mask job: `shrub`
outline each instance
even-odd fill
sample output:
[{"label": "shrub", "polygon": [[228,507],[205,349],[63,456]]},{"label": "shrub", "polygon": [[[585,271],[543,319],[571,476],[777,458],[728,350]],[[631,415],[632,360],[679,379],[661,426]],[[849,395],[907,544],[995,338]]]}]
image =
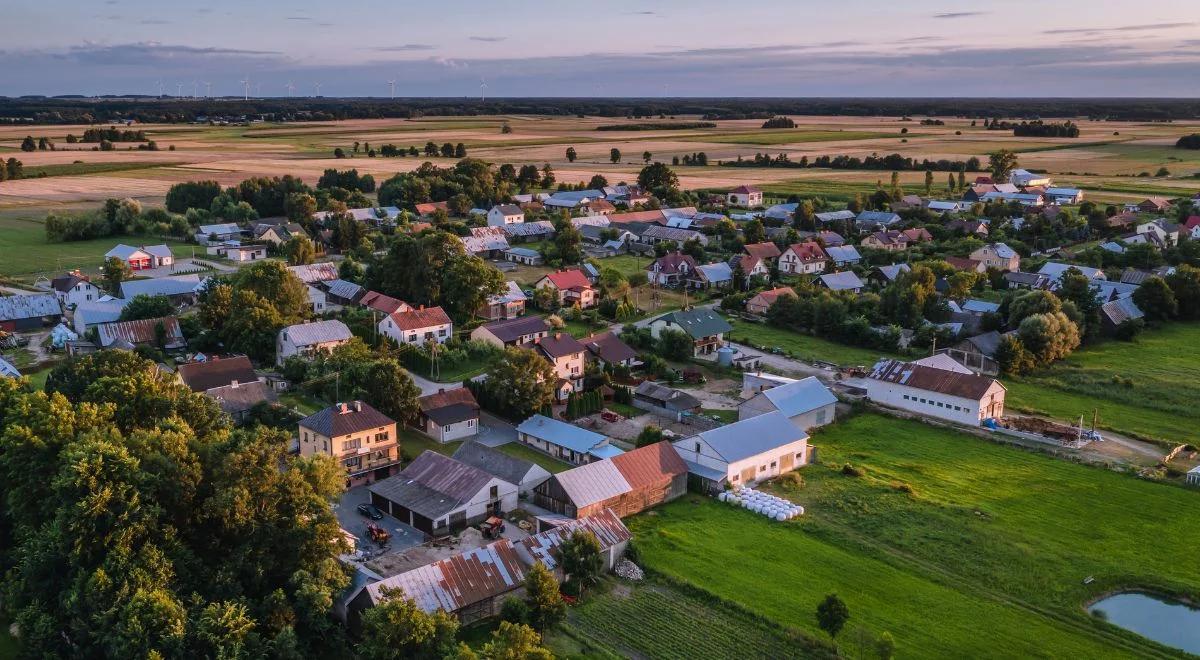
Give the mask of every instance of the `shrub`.
[{"label": "shrub", "polygon": [[854,466],[849,463],[843,465],[841,470],[842,474],[851,477],[860,477],[864,476],[865,472],[863,468]]},{"label": "shrub", "polygon": [[801,474],[795,471],[786,473],[779,478],[780,485],[781,484],[788,487],[799,489],[805,487],[805,480]]},{"label": "shrub", "polygon": [[896,481],[891,484],[892,488],[900,492],[912,495],[914,492],[913,487],[909,484],[905,482]]}]

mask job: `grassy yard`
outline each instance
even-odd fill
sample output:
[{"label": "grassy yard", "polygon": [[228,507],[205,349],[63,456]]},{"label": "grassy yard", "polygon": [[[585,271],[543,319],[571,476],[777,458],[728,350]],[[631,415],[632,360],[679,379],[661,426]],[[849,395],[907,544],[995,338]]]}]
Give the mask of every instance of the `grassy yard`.
[{"label": "grassy yard", "polygon": [[293,390],[279,395],[278,402],[282,405],[287,406],[295,409],[306,416],[314,413],[324,408],[329,405],[309,395],[298,390]]},{"label": "grassy yard", "polygon": [[[1177,323],[1149,330],[1132,343],[1110,341],[1078,351],[1065,361],[1032,375],[1003,380],[1009,392],[1007,402],[1010,408],[1042,413],[1064,420],[1077,420],[1081,414],[1090,423],[1093,410],[1098,412],[1098,425],[1119,432],[1174,444],[1183,443],[1200,444],[1200,428],[1196,424],[1195,402],[1200,390],[1195,371],[1200,361],[1200,324]],[[1124,384],[1125,378],[1132,379],[1131,387]]]},{"label": "grassy yard", "polygon": [[[146,242],[142,237],[111,237],[86,241],[52,243],[47,241],[44,228],[44,216],[32,217],[26,212],[0,212],[0,271],[0,276],[30,276],[41,273],[51,277],[63,271],[75,268],[96,272],[104,261],[104,254],[121,241],[128,243]],[[190,246],[177,241],[167,241],[168,246],[174,250],[177,256],[191,255]]]},{"label": "grassy yard", "polygon": [[839,343],[821,338],[771,326],[765,323],[753,323],[727,317],[734,329],[728,336],[729,340],[766,349],[780,348],[789,356],[809,361],[816,360],[832,362],[842,365],[870,365],[886,354],[878,350],[862,348]]},{"label": "grassy yard", "polygon": [[[806,517],[786,525],[707,499],[691,497],[630,521],[645,565],[733,601],[769,619],[819,636],[813,613],[823,595],[836,592],[849,605],[852,625],[862,624],[875,635],[888,630],[896,639],[899,657],[1009,657],[1036,656],[1093,657],[1163,656],[1159,648],[1089,617],[1083,608],[1087,601],[1116,588],[1139,586],[1200,595],[1200,564],[1177,561],[1191,552],[1193,532],[1178,515],[1194,507],[1194,492],[1051,458],[917,423],[864,413],[814,434],[823,464],[803,468],[804,486],[781,486],[778,492],[807,507]],[[848,461],[865,470],[865,477],[846,477],[838,468]]]},{"label": "grassy yard", "polygon": [[462,441],[457,441],[446,443],[439,443],[425,435],[411,428],[403,427],[398,427],[397,433],[401,448],[401,454],[405,464],[414,459],[425,451],[430,450],[448,456],[453,455],[460,445]]},{"label": "grassy yard", "polygon": [[511,456],[532,462],[542,467],[553,475],[571,468],[572,466],[527,446],[514,441],[500,446],[499,450]]}]

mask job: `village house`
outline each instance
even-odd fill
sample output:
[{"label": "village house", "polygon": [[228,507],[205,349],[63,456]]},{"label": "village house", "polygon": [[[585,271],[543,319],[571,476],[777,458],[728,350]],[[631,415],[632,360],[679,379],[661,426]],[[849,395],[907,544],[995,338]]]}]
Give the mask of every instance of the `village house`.
[{"label": "village house", "polygon": [[986,268],[994,268],[1001,271],[1020,271],[1020,257],[1018,253],[1004,243],[993,243],[981,247],[970,253],[969,258],[982,262]]},{"label": "village house", "polygon": [[153,297],[158,296],[166,296],[174,305],[188,304],[194,304],[203,285],[207,279],[195,274],[189,274],[137,280],[128,280],[121,282],[120,287],[121,297],[127,300],[131,300],[135,297],[141,295]]},{"label": "village house", "polygon": [[265,259],[267,255],[267,247],[262,244],[243,244],[237,241],[229,242],[207,247],[205,253],[237,262],[247,262]]},{"label": "village house", "polygon": [[380,312],[384,314],[391,314],[400,311],[406,311],[412,307],[401,300],[373,291],[366,291],[358,301],[360,306]]},{"label": "village house", "polygon": [[524,346],[534,343],[550,334],[551,328],[542,317],[534,316],[528,316],[494,321],[480,326],[471,332],[471,339],[485,342],[499,347]]},{"label": "village house", "polygon": [[487,302],[477,311],[477,315],[485,319],[492,320],[510,319],[521,316],[524,312],[528,298],[517,283],[511,280],[506,282],[503,292],[488,297]]},{"label": "village house", "polygon": [[698,267],[692,256],[675,251],[658,258],[646,267],[647,273],[647,279],[649,283],[666,286],[674,286],[687,279]]},{"label": "village house", "polygon": [[468,236],[459,237],[468,253],[487,259],[498,258],[511,248],[503,226],[496,226],[472,227]]},{"label": "village house", "polygon": [[952,256],[945,256],[944,261],[953,268],[959,271],[979,273],[985,273],[987,269],[983,262],[975,259]]},{"label": "village house", "polygon": [[449,213],[448,202],[442,202],[420,203],[414,204],[414,209],[418,216],[424,219],[433,216],[438,210]]},{"label": "village house", "polygon": [[685,332],[693,340],[693,355],[698,356],[711,354],[724,344],[723,335],[733,330],[727,321],[711,309],[691,308],[693,309],[670,312],[654,319],[648,325],[654,338],[659,338],[663,330],[675,330]]},{"label": "village house", "polygon": [[344,467],[348,488],[378,481],[394,474],[400,463],[400,458],[396,422],[363,401],[352,401],[327,407],[303,419],[298,422],[299,454],[304,457],[319,455],[331,456]]},{"label": "village house", "polygon": [[118,348],[130,350],[138,346],[150,346],[165,350],[178,350],[187,346],[176,316],[106,323],[97,326],[97,346],[105,349]]},{"label": "village house", "polygon": [[103,291],[90,282],[90,278],[76,270],[63,276],[57,277],[50,281],[50,286],[61,305],[68,307],[74,307],[81,303],[96,301],[103,295]]},{"label": "village house", "polygon": [[221,408],[237,422],[245,421],[249,412],[258,404],[276,400],[275,392],[256,373],[246,355],[226,358],[212,357],[203,361],[186,363],[179,366],[177,373],[178,379],[194,392],[202,393],[217,401]]},{"label": "village house", "polygon": [[555,390],[559,400],[565,400],[573,392],[582,391],[585,366],[585,354],[587,350],[581,343],[569,334],[562,332],[555,332],[554,334],[542,336],[534,341],[537,351],[550,362],[558,379]]},{"label": "village house", "polygon": [[307,237],[307,233],[300,224],[292,222],[268,223],[260,221],[254,228],[254,238],[258,241],[272,244],[278,247],[287,243],[293,238],[299,236]]},{"label": "village house", "polygon": [[614,333],[609,331],[582,338],[578,341],[587,349],[592,359],[602,365],[621,366],[631,367],[639,364],[636,352],[626,344]]},{"label": "village house", "polygon": [[1076,188],[1056,187],[1049,187],[1045,190],[1044,194],[1048,202],[1058,205],[1076,205],[1082,203],[1084,196],[1082,190]]},{"label": "village house", "polygon": [[660,243],[673,243],[679,247],[691,240],[697,241],[701,246],[707,246],[709,242],[708,237],[697,231],[689,229],[656,225],[651,225],[640,235],[639,240],[644,243],[652,245]]},{"label": "village house", "polygon": [[723,289],[732,286],[732,269],[728,263],[716,262],[717,263],[698,265],[690,277],[686,279],[687,286],[696,289],[706,289],[710,288]]},{"label": "village house", "polygon": [[886,211],[876,211],[864,210],[854,217],[856,227],[860,230],[883,230],[901,221],[901,217],[897,213]]},{"label": "village house", "polygon": [[933,241],[932,236],[923,228],[914,229],[881,231],[870,234],[860,242],[861,246],[875,249],[891,251],[903,251],[913,244],[922,242]]},{"label": "village house", "polygon": [[277,333],[276,350],[276,364],[282,366],[287,358],[296,355],[309,359],[319,352],[330,353],[336,347],[346,343],[352,338],[352,333],[344,323],[338,320],[325,320],[299,324],[283,328]]},{"label": "village house", "polygon": [[782,296],[797,297],[797,295],[791,287],[779,287],[777,288],[760,292],[751,298],[746,303],[746,312],[758,315],[765,315],[772,305]]},{"label": "village house", "polygon": [[706,492],[716,492],[727,486],[745,486],[777,476],[805,465],[808,461],[808,435],[794,424],[783,412],[773,411],[747,418],[673,443],[678,454],[685,462],[696,486]]},{"label": "village house", "polygon": [[339,276],[337,264],[326,262],[293,266],[291,266],[287,269],[303,283],[309,285],[323,281],[331,281],[339,278]]},{"label": "village house", "polygon": [[512,247],[504,252],[504,259],[509,262],[523,264],[529,266],[540,266],[545,260],[539,251],[533,249],[518,247]]},{"label": "village house", "polygon": [[242,228],[237,223],[219,223],[215,224],[200,225],[194,235],[195,241],[201,245],[207,245],[241,238],[243,234]]},{"label": "village house", "polygon": [[1050,186],[1052,182],[1050,178],[1043,174],[1036,174],[1024,169],[1015,169],[1010,172],[1009,181],[1012,185],[1022,188],[1033,186]]},{"label": "village house", "polygon": [[793,274],[814,274],[823,272],[828,262],[828,257],[822,247],[815,240],[791,245],[779,256],[779,272]]},{"label": "village house", "polygon": [[967,236],[973,236],[982,239],[987,237],[990,232],[987,222],[976,219],[962,219],[949,222],[944,226],[949,230]]},{"label": "village house", "polygon": [[[103,296],[101,300],[81,303],[76,306],[72,315],[72,326],[76,333],[81,337],[87,334],[89,330],[103,324],[117,321],[128,304],[128,300]],[[4,329],[3,324],[3,302],[0,302],[0,329]]]},{"label": "village house", "polygon": [[863,382],[868,399],[876,403],[926,416],[947,420],[971,426],[979,426],[984,419],[1002,417],[1004,413],[1005,387],[995,379],[885,358],[877,363]]},{"label": "village house", "polygon": [[533,462],[516,457],[476,441],[468,440],[461,444],[452,456],[455,460],[475,467],[518,487],[519,496],[528,496],[536,486],[550,478],[551,472]]},{"label": "village house", "polygon": [[854,293],[860,293],[865,285],[853,270],[834,273],[826,273],[819,276],[815,283],[819,286],[826,288],[832,291],[848,291]]},{"label": "village house", "polygon": [[445,443],[475,436],[479,431],[480,408],[471,390],[464,386],[450,389],[441,388],[438,392],[417,398],[420,411],[418,422],[422,433],[440,443]]},{"label": "village house", "polygon": [[1042,289],[1049,287],[1049,279],[1045,276],[1038,273],[1029,273],[1017,271],[1004,272],[1004,277],[1009,289],[1021,289],[1025,290]]},{"label": "village house", "polygon": [[525,220],[525,213],[519,206],[511,204],[494,205],[487,213],[487,224],[493,227],[523,223]]},{"label": "village house", "polygon": [[136,271],[165,267],[170,267],[174,265],[174,257],[169,247],[164,244],[135,247],[123,244],[119,244],[104,255],[106,259],[115,257],[126,263],[131,270]]},{"label": "village house", "polygon": [[806,432],[813,428],[825,425],[835,420],[837,399],[829,388],[815,377],[810,376],[793,382],[764,389],[740,404],[738,408],[738,419],[742,420],[773,412],[780,412],[787,417],[796,428]]},{"label": "village house", "polygon": [[897,263],[893,264],[878,266],[872,269],[867,275],[867,280],[873,284],[882,288],[895,281],[904,273],[911,272],[911,267],[906,263]]},{"label": "village house", "polygon": [[587,217],[598,217],[607,216],[616,212],[616,207],[610,202],[604,199],[596,199],[579,204],[578,211]]},{"label": "village house", "polygon": [[855,265],[861,262],[862,258],[860,254],[853,245],[833,246],[826,244],[825,250],[831,262],[838,268]]},{"label": "village house", "polygon": [[549,418],[536,413],[516,427],[517,438],[522,443],[572,465],[580,465],[611,458],[625,452],[611,444],[606,436],[587,430],[569,423]]},{"label": "village house", "polygon": [[534,488],[533,502],[538,506],[572,518],[586,517],[608,510],[620,517],[627,517],[685,495],[687,488],[687,466],[669,442],[660,442],[632,450],[607,460],[591,463],[555,474]]},{"label": "village house", "polygon": [[726,198],[728,205],[746,208],[751,208],[762,206],[763,202],[763,192],[759,189],[753,186],[741,185],[729,191]]},{"label": "village house", "polygon": [[368,486],[372,504],[400,521],[434,537],[456,534],[493,516],[500,516],[518,507],[518,487],[473,466],[427,449],[398,473]]},{"label": "village house", "polygon": [[569,307],[577,305],[582,309],[587,309],[597,305],[598,297],[589,280],[582,270],[575,268],[548,273],[536,282],[535,289],[548,288],[557,292],[559,299],[559,304],[564,307]]},{"label": "village house", "polygon": [[450,318],[440,306],[430,307],[420,306],[420,307],[392,313],[378,323],[379,332],[398,343],[421,346],[433,342],[443,344],[453,336],[453,324]]}]

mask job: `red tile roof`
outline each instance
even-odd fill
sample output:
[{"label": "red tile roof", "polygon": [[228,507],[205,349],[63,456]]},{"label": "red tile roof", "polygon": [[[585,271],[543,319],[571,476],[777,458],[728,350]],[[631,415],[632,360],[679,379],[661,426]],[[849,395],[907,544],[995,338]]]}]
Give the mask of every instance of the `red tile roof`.
[{"label": "red tile roof", "polygon": [[221,359],[213,358],[203,362],[196,362],[179,365],[178,374],[185,384],[194,392],[203,392],[210,389],[230,385],[234,380],[242,384],[257,382],[258,378],[248,357],[242,356]]},{"label": "red tile roof", "polygon": [[591,285],[587,278],[581,270],[577,269],[569,269],[546,274],[545,278],[549,280],[557,289],[567,290],[575,287],[586,288],[590,288]]},{"label": "red tile roof", "polygon": [[802,243],[790,245],[788,249],[804,262],[808,262],[827,259],[827,255],[818,243],[814,241],[810,241]]},{"label": "red tile roof", "polygon": [[688,272],[694,272],[697,267],[694,258],[689,255],[676,251],[659,258],[646,267],[647,270],[652,270],[656,264],[659,268],[658,272],[666,274],[672,274],[680,272],[680,264],[688,264]]},{"label": "red tile roof", "polygon": [[441,306],[395,312],[390,315],[394,323],[402,330],[417,330],[442,325],[450,324],[451,320]]},{"label": "red tile roof", "polygon": [[779,257],[781,253],[778,247],[772,242],[764,242],[760,243],[750,244],[744,246],[744,252],[758,259],[771,259]]},{"label": "red tile roof", "polygon": [[538,339],[537,344],[549,357],[556,358],[581,353],[585,351],[586,347],[569,334],[562,332],[558,332]]},{"label": "red tile roof", "polygon": [[757,193],[761,192],[761,190],[753,186],[742,185],[737,187],[730,191],[731,193],[738,194],[746,194]]},{"label": "red tile roof", "polygon": [[433,203],[420,203],[415,205],[414,207],[417,213],[421,215],[427,215],[433,213],[435,210],[440,209],[448,211],[448,202],[435,202]]},{"label": "red tile roof", "polygon": [[361,305],[389,314],[411,308],[408,304],[398,299],[373,291],[368,291],[360,300]]}]

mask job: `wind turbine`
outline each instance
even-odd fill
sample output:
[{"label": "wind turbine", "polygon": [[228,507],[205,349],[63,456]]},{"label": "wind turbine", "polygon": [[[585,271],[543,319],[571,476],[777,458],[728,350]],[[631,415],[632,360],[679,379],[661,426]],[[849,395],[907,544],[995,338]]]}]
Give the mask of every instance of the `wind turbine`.
[{"label": "wind turbine", "polygon": [[181,98],[182,97],[182,93],[183,83],[179,82],[177,82],[177,93],[176,98]]},{"label": "wind turbine", "polygon": [[321,95],[321,91],[320,93],[322,83],[318,82],[317,81],[314,85],[315,89],[315,98],[320,97]]},{"label": "wind turbine", "polygon": [[205,98],[207,98],[211,96],[211,89],[212,83],[207,81],[204,83],[206,86],[206,93]]},{"label": "wind turbine", "polygon": [[394,101],[394,97],[395,85],[396,81],[394,80],[388,80],[387,83],[389,86],[390,94],[390,98]]},{"label": "wind turbine", "polygon": [[158,95],[161,99],[164,95],[164,88],[163,83],[160,78],[157,82],[158,90]]},{"label": "wind turbine", "polygon": [[257,84],[256,82],[256,97],[260,97],[262,96],[261,91],[261,87],[262,83],[258,82]]},{"label": "wind turbine", "polygon": [[480,86],[481,96],[481,102],[485,101],[487,84],[485,80],[481,78]]},{"label": "wind turbine", "polygon": [[293,95],[293,91],[294,93],[295,86],[292,81],[289,81],[286,86],[288,93],[290,99]]},{"label": "wind turbine", "polygon": [[250,89],[250,81],[248,76],[239,82],[244,85],[244,100],[248,100],[249,93]]},{"label": "wind turbine", "polygon": [[194,80],[193,81],[193,93],[192,98],[198,98],[198,85],[199,85],[198,81]]}]

